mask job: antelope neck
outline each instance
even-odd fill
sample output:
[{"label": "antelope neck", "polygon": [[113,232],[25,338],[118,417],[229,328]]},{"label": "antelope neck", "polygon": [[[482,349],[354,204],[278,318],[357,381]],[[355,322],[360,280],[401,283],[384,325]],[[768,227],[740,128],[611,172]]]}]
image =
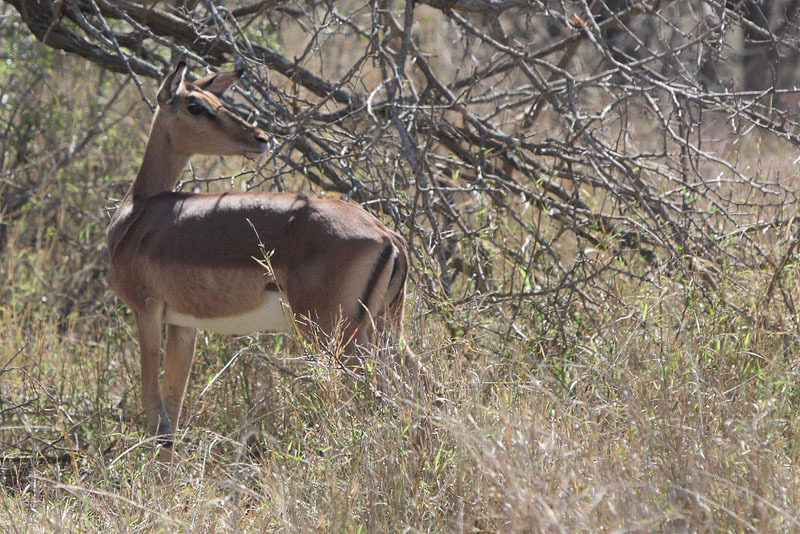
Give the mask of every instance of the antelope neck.
[{"label": "antelope neck", "polygon": [[129,191],[129,195],[136,199],[141,199],[150,197],[160,193],[173,190],[180,177],[182,171],[189,159],[189,154],[178,153],[172,148],[169,134],[163,130],[156,128],[157,115],[153,123],[140,169]]}]

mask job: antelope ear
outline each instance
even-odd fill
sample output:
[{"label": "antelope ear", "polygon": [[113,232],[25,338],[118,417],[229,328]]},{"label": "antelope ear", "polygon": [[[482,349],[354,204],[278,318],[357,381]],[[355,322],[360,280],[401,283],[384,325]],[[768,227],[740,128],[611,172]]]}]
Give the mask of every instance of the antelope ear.
[{"label": "antelope ear", "polygon": [[203,90],[210,92],[220,98],[224,92],[240,79],[244,72],[244,69],[237,69],[239,70],[214,74],[201,78],[194,82],[194,85]]},{"label": "antelope ear", "polygon": [[180,61],[176,66],[172,73],[167,76],[162,83],[158,93],[157,98],[159,105],[164,105],[169,104],[182,88],[186,72],[186,64],[184,61]]}]

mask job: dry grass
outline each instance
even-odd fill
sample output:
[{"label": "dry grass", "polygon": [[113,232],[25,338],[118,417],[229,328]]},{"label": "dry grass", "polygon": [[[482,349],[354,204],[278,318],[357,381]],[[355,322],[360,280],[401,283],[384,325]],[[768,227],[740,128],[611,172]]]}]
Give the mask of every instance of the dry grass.
[{"label": "dry grass", "polygon": [[[2,220],[6,228],[0,264],[0,527],[7,532],[93,531],[122,532],[333,531],[337,532],[710,531],[800,531],[797,419],[800,349],[792,322],[763,307],[772,274],[721,266],[713,293],[673,273],[645,284],[622,278],[607,285],[615,290],[596,309],[570,314],[570,336],[553,343],[555,318],[540,315],[541,301],[524,302],[512,323],[494,307],[474,300],[431,302],[420,292],[410,296],[406,320],[406,337],[445,388],[446,406],[435,409],[426,395],[378,403],[287,336],[234,339],[211,335],[201,338],[175,464],[166,470],[153,461],[154,445],[145,438],[139,410],[137,349],[129,317],[103,284],[105,209],[119,196],[139,157],[142,117],[123,120],[100,134],[84,153],[62,165],[72,134],[82,132],[92,117],[71,111],[79,105],[69,95],[86,94],[98,71],[48,54],[49,60],[71,70],[64,83],[78,91],[35,85],[37,100],[52,107],[38,119],[53,135],[40,137],[28,161],[3,168],[0,194],[8,201],[30,195]],[[784,288],[793,293],[797,267],[792,259],[783,271]],[[774,263],[784,254],[771,235],[763,235]],[[118,116],[125,116],[128,106],[114,105]],[[426,277],[417,264],[416,283]],[[759,165],[756,158],[736,165]]]},{"label": "dry grass", "polygon": [[[43,330],[32,333],[37,345],[25,348],[2,377],[4,403],[31,402],[4,415],[3,440],[7,445],[25,438],[30,448],[50,457],[61,448],[75,450],[58,465],[35,459],[4,463],[0,520],[8,530],[207,531],[221,530],[358,531],[585,531],[629,529],[637,531],[796,531],[798,492],[794,407],[798,366],[795,346],[782,346],[778,338],[718,312],[698,314],[686,307],[687,289],[676,286],[665,294],[637,295],[636,308],[648,303],[647,317],[631,308],[610,308],[608,318],[617,324],[604,346],[577,346],[568,354],[540,354],[534,345],[507,346],[502,353],[493,352],[489,340],[449,340],[435,320],[423,320],[414,326],[435,374],[447,387],[448,405],[439,411],[423,401],[381,404],[354,392],[334,371],[268,354],[270,344],[210,339],[201,349],[187,406],[189,421],[180,440],[176,464],[165,471],[153,462],[153,446],[142,437],[142,422],[117,416],[120,399],[131,399],[123,413],[137,414],[134,347],[112,313],[107,320],[108,336],[85,332],[70,341]],[[238,360],[213,381],[233,353]],[[3,327],[4,348],[16,345]],[[5,456],[24,456],[9,447]]]}]

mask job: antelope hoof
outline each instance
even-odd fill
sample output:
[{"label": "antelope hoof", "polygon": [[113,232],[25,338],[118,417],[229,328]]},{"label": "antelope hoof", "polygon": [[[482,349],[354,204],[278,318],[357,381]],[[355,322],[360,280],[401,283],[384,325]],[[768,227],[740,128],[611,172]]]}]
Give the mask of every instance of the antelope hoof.
[{"label": "antelope hoof", "polygon": [[173,444],[173,439],[171,427],[170,423],[167,421],[161,420],[158,426],[158,429],[156,433],[156,442],[163,447],[171,448]]}]

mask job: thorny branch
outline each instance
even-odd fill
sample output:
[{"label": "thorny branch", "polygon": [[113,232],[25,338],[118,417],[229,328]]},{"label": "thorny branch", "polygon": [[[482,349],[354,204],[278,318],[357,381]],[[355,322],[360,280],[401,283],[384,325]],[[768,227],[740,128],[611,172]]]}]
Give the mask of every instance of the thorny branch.
[{"label": "thorny branch", "polygon": [[[614,280],[655,284],[659,276],[681,275],[705,291],[716,291],[715,275],[725,266],[754,269],[777,264],[751,240],[754,233],[794,224],[796,185],[777,172],[740,165],[740,150],[765,136],[797,152],[800,128],[792,106],[799,45],[793,2],[774,2],[773,20],[752,17],[752,2],[612,1],[422,0],[413,4],[382,0],[344,2],[264,1],[224,5],[211,2],[135,3],[123,0],[8,0],[37,39],[52,47],[74,53],[134,80],[145,96],[139,77],[159,79],[179,57],[190,58],[198,68],[221,68],[230,63],[242,64],[249,72],[237,96],[258,110],[258,122],[275,136],[275,151],[246,182],[252,187],[301,187],[317,193],[334,192],[389,215],[413,244],[418,289],[434,304],[440,295],[481,302],[541,316],[542,332],[556,339],[569,334],[569,316],[598,305],[614,294]],[[300,44],[294,49],[283,36],[291,33]],[[510,327],[508,335],[528,335]]]}]

